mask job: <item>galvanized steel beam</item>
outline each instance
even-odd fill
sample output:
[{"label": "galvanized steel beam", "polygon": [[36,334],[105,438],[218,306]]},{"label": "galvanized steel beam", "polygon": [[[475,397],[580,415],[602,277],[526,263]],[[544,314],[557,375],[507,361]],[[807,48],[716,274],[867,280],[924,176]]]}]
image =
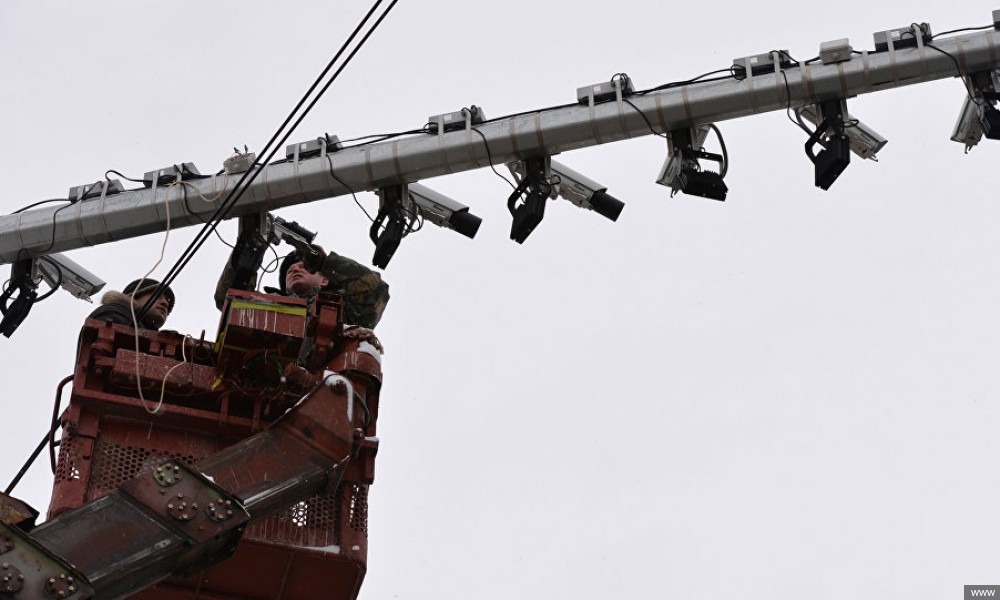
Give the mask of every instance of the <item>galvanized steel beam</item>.
[{"label": "galvanized steel beam", "polygon": [[[996,30],[935,40],[936,49],[926,45],[855,55],[849,61],[832,64],[807,64],[747,78],[695,83],[597,104],[584,104],[548,109],[491,121],[462,130],[416,135],[336,151],[324,155],[268,165],[228,215],[234,217],[344,195],[351,192],[338,179],[355,191],[372,190],[388,185],[414,181],[475,169],[508,162],[653,134],[650,127],[659,133],[700,123],[716,122],[840,98],[845,98],[959,75],[955,60],[962,67],[962,75],[1000,67],[1000,34]],[[178,185],[136,190],[0,217],[0,264],[10,263],[21,257],[59,252],[162,231],[173,228],[202,224],[240,177],[219,175]]]}]

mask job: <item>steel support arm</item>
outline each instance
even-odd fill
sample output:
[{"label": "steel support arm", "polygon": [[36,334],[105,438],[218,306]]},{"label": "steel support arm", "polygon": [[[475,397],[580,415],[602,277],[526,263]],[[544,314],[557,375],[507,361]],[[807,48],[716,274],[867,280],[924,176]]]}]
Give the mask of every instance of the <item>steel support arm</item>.
[{"label": "steel support arm", "polygon": [[199,462],[191,469],[171,460],[131,480],[112,493],[63,514],[25,533],[0,521],[0,596],[26,600],[99,599],[122,598],[172,575],[187,577],[232,555],[247,522],[337,486],[355,449],[355,390],[366,391],[370,381],[361,375],[331,376],[268,429]]},{"label": "steel support arm", "polygon": [[[484,167],[503,163],[647,135],[654,130],[659,133],[696,124],[715,122],[889,89],[958,75],[956,60],[964,75],[1000,67],[1000,32],[992,31],[944,38],[927,45],[856,55],[849,61],[827,65],[807,64],[747,78],[695,83],[603,103],[555,108],[495,120],[461,130],[412,136],[339,150],[325,155],[268,165],[227,217],[234,217],[342,195],[351,192],[338,179],[357,192]],[[224,198],[239,177],[219,175],[178,185],[130,191],[79,201],[69,205],[0,216],[0,264],[11,263],[20,256],[53,253],[161,231],[170,228],[201,224],[217,205],[204,199]]]}]

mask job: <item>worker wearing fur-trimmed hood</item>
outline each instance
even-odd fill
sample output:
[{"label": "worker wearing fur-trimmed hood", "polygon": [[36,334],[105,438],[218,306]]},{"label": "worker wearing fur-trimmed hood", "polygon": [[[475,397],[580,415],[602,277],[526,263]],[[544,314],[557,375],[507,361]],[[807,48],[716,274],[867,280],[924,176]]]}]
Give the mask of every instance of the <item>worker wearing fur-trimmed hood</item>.
[{"label": "worker wearing fur-trimmed hood", "polygon": [[[105,320],[118,324],[134,327],[133,312],[130,307],[134,305],[135,314],[140,311],[160,283],[155,280],[144,278],[129,283],[121,292],[112,290],[105,293],[101,300],[101,306],[95,309],[87,318]],[[150,308],[139,327],[141,329],[159,330],[164,324],[174,306],[175,300],[174,292],[167,286],[164,292]]]}]

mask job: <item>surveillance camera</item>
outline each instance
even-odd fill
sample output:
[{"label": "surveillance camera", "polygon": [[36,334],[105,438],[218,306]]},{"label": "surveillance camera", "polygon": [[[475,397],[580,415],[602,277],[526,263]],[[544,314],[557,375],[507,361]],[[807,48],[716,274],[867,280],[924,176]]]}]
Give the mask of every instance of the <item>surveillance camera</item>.
[{"label": "surveillance camera", "polygon": [[[874,158],[877,152],[888,143],[886,139],[862,122],[856,119],[849,113],[845,113],[845,121],[844,132],[850,143],[850,150],[863,159]],[[806,106],[796,111],[801,116],[818,126],[822,120],[815,106]]]},{"label": "surveillance camera", "polygon": [[38,257],[36,261],[38,274],[50,287],[60,286],[76,297],[91,302],[91,297],[99,292],[104,287],[105,282],[75,262],[61,254],[57,253]]},{"label": "surveillance camera", "polygon": [[588,178],[576,171],[564,165],[553,160],[551,164],[552,183],[554,192],[578,206],[595,212],[613,221],[617,220],[624,207],[624,203],[606,193],[608,188]]},{"label": "surveillance camera", "polygon": [[966,94],[962,109],[952,135],[950,139],[956,142],[963,143],[967,152],[981,141],[983,133],[980,117],[980,109],[972,99]]},{"label": "surveillance camera", "polygon": [[[664,163],[656,180],[658,184],[670,187],[675,191],[680,189],[680,175],[685,166],[696,166],[698,162],[691,160],[686,160],[693,165],[685,165],[686,159],[683,158],[679,148],[675,148],[672,137],[668,137],[668,156]],[[711,129],[710,124],[700,124],[689,130],[693,148],[702,148]]]},{"label": "surveillance camera", "polygon": [[[607,187],[558,162],[546,157],[546,178],[551,187],[549,198],[561,197],[580,207],[593,211],[615,222],[624,208],[625,204],[607,193]],[[516,161],[507,164],[510,171],[519,181],[525,176],[525,161]]]},{"label": "surveillance camera", "polygon": [[413,202],[421,208],[424,218],[434,224],[443,227],[452,229],[469,238],[474,238],[481,224],[481,218],[470,213],[470,208],[444,195],[418,183],[411,183],[408,187],[409,194]]}]

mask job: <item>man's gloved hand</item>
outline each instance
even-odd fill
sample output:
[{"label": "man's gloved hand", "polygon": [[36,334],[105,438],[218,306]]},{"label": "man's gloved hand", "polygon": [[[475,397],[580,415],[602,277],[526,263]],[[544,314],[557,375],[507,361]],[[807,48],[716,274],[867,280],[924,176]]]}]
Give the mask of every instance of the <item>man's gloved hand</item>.
[{"label": "man's gloved hand", "polygon": [[315,244],[304,245],[296,251],[302,258],[302,262],[305,269],[311,273],[315,273],[322,270],[327,257],[327,252],[320,246]]}]

